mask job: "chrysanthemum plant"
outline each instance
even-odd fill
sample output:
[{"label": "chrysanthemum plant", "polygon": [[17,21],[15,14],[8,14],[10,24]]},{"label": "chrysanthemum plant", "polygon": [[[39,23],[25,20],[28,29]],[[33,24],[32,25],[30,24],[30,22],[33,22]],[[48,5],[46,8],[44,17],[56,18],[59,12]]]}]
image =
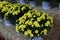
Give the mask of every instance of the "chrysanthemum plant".
[{"label": "chrysanthemum plant", "polygon": [[16,21],[17,25],[16,23],[16,32],[22,33],[26,36],[28,36],[32,38],[42,36],[47,34],[49,30],[53,27],[53,17],[49,15],[47,15],[49,14],[43,11],[39,11],[34,9],[35,10],[30,10],[17,20]]},{"label": "chrysanthemum plant", "polygon": [[12,24],[15,24],[17,19],[22,16],[25,14],[23,13],[27,13],[27,11],[31,10],[31,7],[26,4],[25,5],[19,4],[15,4],[12,6],[11,7],[8,12],[4,15],[5,18],[3,19],[9,19]]}]

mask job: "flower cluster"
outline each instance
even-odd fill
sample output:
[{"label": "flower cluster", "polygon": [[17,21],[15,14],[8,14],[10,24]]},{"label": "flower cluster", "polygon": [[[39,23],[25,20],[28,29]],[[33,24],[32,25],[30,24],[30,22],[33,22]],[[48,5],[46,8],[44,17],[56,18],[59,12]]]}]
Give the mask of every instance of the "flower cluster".
[{"label": "flower cluster", "polygon": [[9,10],[12,5],[11,3],[3,1],[4,2],[0,2],[0,16],[4,18],[4,14],[8,11],[8,8]]},{"label": "flower cluster", "polygon": [[[30,10],[31,10],[31,7],[27,5],[29,4],[21,5],[23,4],[21,4],[15,4],[12,6],[11,7],[8,12],[4,15],[4,18],[5,20],[8,19],[14,24],[15,24],[16,20],[20,17],[24,15],[24,14]],[[15,21],[12,21],[13,20]]]},{"label": "flower cluster", "polygon": [[53,18],[49,15],[47,15],[49,14],[43,11],[39,12],[41,11],[35,10],[30,10],[21,17],[17,20],[15,21],[17,22],[16,27],[16,32],[22,32],[23,34],[32,38],[35,36],[39,37],[38,36],[46,35],[47,33],[50,29],[51,28],[53,27]]}]

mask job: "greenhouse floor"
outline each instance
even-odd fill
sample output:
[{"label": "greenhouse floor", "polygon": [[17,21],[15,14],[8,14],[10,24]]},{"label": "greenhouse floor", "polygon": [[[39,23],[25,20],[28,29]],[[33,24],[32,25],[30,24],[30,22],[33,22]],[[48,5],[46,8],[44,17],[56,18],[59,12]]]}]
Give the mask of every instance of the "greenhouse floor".
[{"label": "greenhouse floor", "polygon": [[[53,9],[46,11],[47,12],[51,15],[53,16],[54,20],[54,28],[52,28],[50,32],[45,36],[44,35],[44,40],[60,40],[60,13],[55,10],[57,9]],[[0,35],[4,35],[2,36],[7,40],[28,40],[29,38],[21,34],[15,32],[15,26],[13,25],[10,27],[6,27],[3,22],[0,22]],[[43,10],[39,8],[41,7],[37,7],[38,10]]]}]

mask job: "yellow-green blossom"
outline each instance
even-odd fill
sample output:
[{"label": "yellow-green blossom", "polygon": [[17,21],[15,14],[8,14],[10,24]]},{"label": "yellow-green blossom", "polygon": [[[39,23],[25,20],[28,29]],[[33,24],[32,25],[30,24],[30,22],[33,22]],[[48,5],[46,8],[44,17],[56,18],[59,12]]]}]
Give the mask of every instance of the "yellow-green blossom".
[{"label": "yellow-green blossom", "polygon": [[27,30],[27,33],[30,34],[31,34],[31,30]]},{"label": "yellow-green blossom", "polygon": [[39,31],[37,30],[35,30],[36,35]]},{"label": "yellow-green blossom", "polygon": [[26,6],[24,6],[21,8],[22,12],[25,8],[26,10]]},{"label": "yellow-green blossom", "polygon": [[18,13],[19,12],[15,11],[11,14],[14,15],[18,15]]},{"label": "yellow-green blossom", "polygon": [[31,18],[32,16],[32,14],[31,13],[27,13],[28,17]]},{"label": "yellow-green blossom", "polygon": [[43,33],[43,29],[40,33],[41,35]]},{"label": "yellow-green blossom", "polygon": [[34,36],[31,32],[30,37],[34,37]]},{"label": "yellow-green blossom", "polygon": [[31,18],[31,22],[32,21],[35,19]]},{"label": "yellow-green blossom", "polygon": [[43,31],[45,36],[47,33],[47,29],[44,29]]},{"label": "yellow-green blossom", "polygon": [[25,23],[25,24],[29,24],[29,20],[28,19]]},{"label": "yellow-green blossom", "polygon": [[45,24],[45,26],[49,26],[50,25],[50,21],[47,21]]},{"label": "yellow-green blossom", "polygon": [[34,27],[34,24],[30,25],[33,27]]},{"label": "yellow-green blossom", "polygon": [[20,24],[19,29],[23,29],[26,28],[26,25],[21,25]]},{"label": "yellow-green blossom", "polygon": [[36,21],[34,21],[35,28],[36,27],[40,27],[39,23]]},{"label": "yellow-green blossom", "polygon": [[50,18],[52,24],[53,22],[53,17],[50,16],[49,18]]},{"label": "yellow-green blossom", "polygon": [[37,21],[40,22],[41,20],[41,18],[39,17],[37,17]]},{"label": "yellow-green blossom", "polygon": [[32,25],[32,21],[29,21],[29,25]]},{"label": "yellow-green blossom", "polygon": [[17,30],[19,30],[19,26],[17,24],[16,27],[16,32],[20,32]]},{"label": "yellow-green blossom", "polygon": [[36,15],[39,16],[41,15],[40,12],[37,12]]},{"label": "yellow-green blossom", "polygon": [[27,30],[26,32],[25,30],[24,35],[26,35],[27,37],[28,34]]},{"label": "yellow-green blossom", "polygon": [[35,16],[37,15],[33,15],[33,18],[37,17]]}]

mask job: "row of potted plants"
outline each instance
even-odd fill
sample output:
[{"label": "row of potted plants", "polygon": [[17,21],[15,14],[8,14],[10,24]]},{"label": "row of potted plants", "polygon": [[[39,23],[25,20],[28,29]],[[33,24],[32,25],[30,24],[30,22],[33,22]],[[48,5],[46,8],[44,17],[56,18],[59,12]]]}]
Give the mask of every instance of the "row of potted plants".
[{"label": "row of potted plants", "polygon": [[[5,20],[9,20],[11,24],[13,24],[16,25],[16,32],[24,34],[26,36],[30,37],[31,39],[30,40],[40,40],[42,36],[46,35],[50,29],[53,27],[53,17],[49,15],[49,14],[43,11],[38,11],[38,10],[32,9],[32,7],[26,4],[23,5],[22,4],[12,4],[8,2],[0,2],[0,4],[1,6],[0,6],[0,14],[3,19],[5,21]],[[38,39],[38,37],[40,37],[40,39]],[[7,24],[9,26],[9,25]],[[35,38],[35,37],[37,37]],[[9,22],[8,22],[9,23]],[[37,39],[36,39],[37,38]],[[43,39],[42,39],[43,40]]]}]

